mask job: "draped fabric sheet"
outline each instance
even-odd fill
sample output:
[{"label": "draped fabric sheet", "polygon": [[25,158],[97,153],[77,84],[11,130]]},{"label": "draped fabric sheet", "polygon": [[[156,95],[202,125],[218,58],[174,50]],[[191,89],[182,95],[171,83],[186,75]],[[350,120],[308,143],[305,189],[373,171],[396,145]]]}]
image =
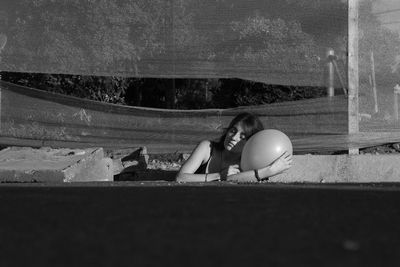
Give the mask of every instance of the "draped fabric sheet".
[{"label": "draped fabric sheet", "polygon": [[359,33],[358,37],[359,41],[358,61],[359,71],[359,110],[361,115],[360,119],[360,131],[366,132],[396,131],[400,123],[399,116],[400,72],[400,7],[400,1],[382,0],[375,1],[360,1],[359,16],[358,21]]},{"label": "draped fabric sheet", "polygon": [[99,146],[111,149],[147,146],[150,153],[161,153],[190,152],[198,142],[204,139],[217,139],[228,125],[233,116],[243,111],[250,111],[259,116],[266,128],[274,128],[284,131],[292,139],[295,153],[325,152],[329,151],[344,150],[353,147],[362,147],[391,142],[400,142],[400,135],[392,133],[366,133],[355,135],[347,135],[347,98],[343,96],[286,102],[268,105],[227,109],[189,110],[172,110],[132,107],[101,103],[42,91],[34,89],[1,82],[1,116],[0,143],[33,146],[72,147],[84,147]]},{"label": "draped fabric sheet", "polygon": [[[86,0],[1,0],[0,5],[0,71],[73,74],[84,75],[110,75],[132,77],[195,78],[241,78],[273,85],[304,86],[328,86],[327,81],[331,81],[331,86],[346,93],[348,66],[348,40],[355,36],[348,36],[348,1],[343,0]],[[234,115],[243,110],[249,110],[259,115],[268,128],[278,128],[288,133],[295,145],[295,151],[323,151],[365,147],[390,142],[398,142],[400,79],[400,37],[400,2],[389,0],[359,0],[357,24],[359,29],[357,54],[359,73],[358,95],[359,101],[358,112],[360,133],[348,135],[348,100],[346,95],[226,110],[179,111],[124,107],[81,100],[2,83],[1,108],[1,140],[11,142],[35,142],[42,145],[96,145],[121,147],[147,145],[159,150],[190,150],[197,141],[206,138],[216,138]],[[326,56],[329,49],[333,49],[333,54]]]},{"label": "draped fabric sheet", "polygon": [[[42,0],[38,1],[24,0],[1,0],[0,5],[0,32],[8,37],[8,41],[1,55],[0,70],[16,72],[56,73],[90,75],[106,75],[137,77],[222,78],[239,78],[264,82],[270,84],[314,86],[325,85],[326,50],[333,47],[340,56],[346,56],[347,18],[347,2],[342,0],[312,0],[308,1],[286,0],[183,0]],[[341,71],[346,72],[345,65]]]}]

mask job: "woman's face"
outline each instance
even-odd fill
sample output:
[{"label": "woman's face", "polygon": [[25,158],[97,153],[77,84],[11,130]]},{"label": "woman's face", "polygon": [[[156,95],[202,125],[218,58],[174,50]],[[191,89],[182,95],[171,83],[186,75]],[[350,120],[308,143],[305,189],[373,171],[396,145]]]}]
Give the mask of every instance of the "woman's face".
[{"label": "woman's face", "polygon": [[241,153],[246,142],[247,138],[245,134],[241,125],[239,124],[235,124],[232,128],[228,129],[224,142],[224,145],[225,149],[231,152],[236,153]]}]

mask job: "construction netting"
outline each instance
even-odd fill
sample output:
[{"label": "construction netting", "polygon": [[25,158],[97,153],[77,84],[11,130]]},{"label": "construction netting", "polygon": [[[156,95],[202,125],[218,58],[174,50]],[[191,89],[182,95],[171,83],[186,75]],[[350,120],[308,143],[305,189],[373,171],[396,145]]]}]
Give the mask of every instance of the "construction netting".
[{"label": "construction netting", "polygon": [[0,82],[0,86],[2,94],[1,105],[1,133],[0,144],[26,145],[33,146],[84,147],[101,146],[105,148],[126,148],[146,146],[150,153],[183,152],[190,152],[200,140],[209,139],[217,139],[228,125],[231,119],[237,114],[244,111],[251,112],[259,116],[264,125],[285,131],[293,140],[295,152],[330,151],[346,149],[350,144],[346,134],[347,124],[347,103],[345,97],[312,99],[271,104],[227,109],[181,110],[173,110],[123,106],[82,99],[33,89],[4,82]]},{"label": "construction netting", "polygon": [[8,43],[2,53],[1,70],[16,72],[61,73],[87,75],[108,75],[136,77],[167,77],[194,78],[198,77],[239,78],[260,81],[270,84],[301,85],[324,85],[324,75],[327,48],[333,48],[343,57],[346,53],[347,24],[347,2],[340,0],[254,0],[250,1],[234,0],[87,0],[80,1],[72,0],[2,0],[0,4],[0,31],[7,36]]},{"label": "construction netting", "polygon": [[400,128],[398,113],[398,95],[400,92],[400,40],[399,36],[400,30],[400,1],[388,0],[380,0],[378,1],[361,1],[359,9],[359,19],[358,21],[359,33],[358,37],[359,41],[359,98],[360,132],[397,132]]},{"label": "construction netting", "polygon": [[[1,82],[1,127],[2,143],[35,140],[41,145],[62,144],[135,146],[143,144],[163,151],[186,150],[202,139],[219,136],[232,117],[240,111],[247,110],[259,115],[267,128],[277,128],[287,133],[293,139],[295,151],[320,152],[364,147],[383,143],[400,141],[397,136],[398,120],[397,94],[400,90],[398,75],[400,39],[396,14],[400,16],[400,4],[392,0],[158,0],[2,0],[0,4],[0,70],[9,72],[50,73],[148,78],[237,78],[282,86],[320,88],[327,91],[324,97],[243,108],[191,111],[143,109],[101,104],[46,93]],[[348,96],[350,80],[348,67],[358,64],[358,72],[351,72],[359,78],[350,89],[358,91],[358,98],[349,112]],[[353,22],[350,18],[349,3],[357,3],[357,16]],[[349,133],[349,122],[355,118],[359,127],[359,133]],[[357,42],[354,58],[349,58],[349,43]],[[357,36],[349,35],[349,27],[356,22]]]}]

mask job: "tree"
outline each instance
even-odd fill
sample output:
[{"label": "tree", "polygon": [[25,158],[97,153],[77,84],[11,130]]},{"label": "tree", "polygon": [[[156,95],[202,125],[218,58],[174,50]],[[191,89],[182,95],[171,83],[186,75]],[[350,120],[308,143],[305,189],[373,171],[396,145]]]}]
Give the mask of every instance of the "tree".
[{"label": "tree", "polygon": [[14,8],[10,15],[10,31],[12,39],[11,49],[5,58],[8,70],[18,71],[52,73],[109,75],[116,74],[138,73],[138,62],[145,56],[161,53],[165,49],[165,45],[160,39],[162,29],[157,26],[163,21],[162,0],[153,0],[151,4],[144,0],[130,1],[109,0],[89,1],[80,1],[76,0],[66,1],[41,0],[35,1],[23,0],[9,5]]},{"label": "tree", "polygon": [[382,25],[382,24],[372,12],[373,0],[362,1],[362,5],[360,6],[359,25],[360,36],[359,41],[359,62],[360,82],[364,84],[369,83],[369,77],[371,74],[371,52],[373,52],[375,64],[375,72],[377,83],[385,86],[389,86],[391,90],[395,84],[400,82],[398,78],[400,73],[399,63],[400,61],[399,55],[400,47],[400,42],[399,33],[390,30]]}]

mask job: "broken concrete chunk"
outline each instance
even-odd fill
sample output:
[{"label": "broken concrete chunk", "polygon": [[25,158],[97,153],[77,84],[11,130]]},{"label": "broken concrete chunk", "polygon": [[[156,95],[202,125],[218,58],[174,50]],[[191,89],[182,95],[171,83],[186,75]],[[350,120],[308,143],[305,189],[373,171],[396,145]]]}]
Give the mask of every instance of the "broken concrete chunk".
[{"label": "broken concrete chunk", "polygon": [[113,181],[113,165],[111,159],[105,158],[104,153],[102,148],[73,149],[54,149],[46,147],[37,149],[26,147],[10,147],[0,151],[0,182],[63,182],[98,181]]}]

